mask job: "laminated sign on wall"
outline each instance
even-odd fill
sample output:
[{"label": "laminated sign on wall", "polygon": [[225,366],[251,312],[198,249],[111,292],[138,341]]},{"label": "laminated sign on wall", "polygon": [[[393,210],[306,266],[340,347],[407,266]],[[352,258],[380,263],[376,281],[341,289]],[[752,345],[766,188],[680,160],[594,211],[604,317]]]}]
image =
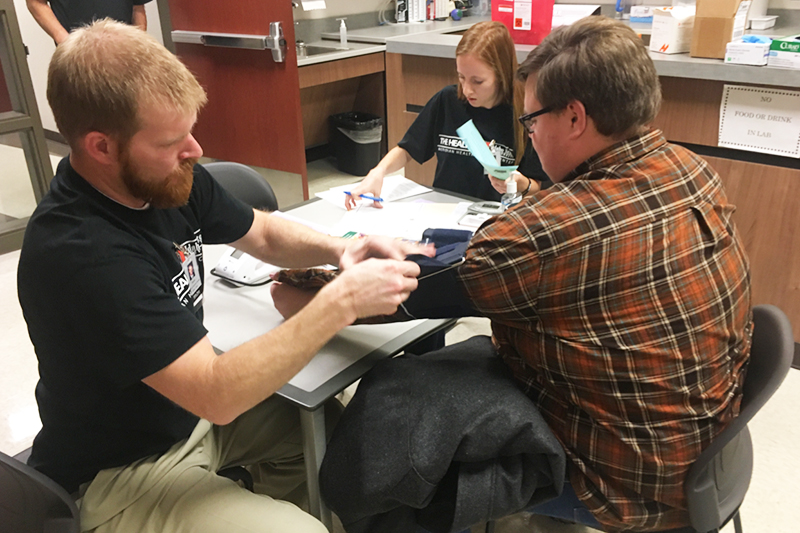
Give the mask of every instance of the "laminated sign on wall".
[{"label": "laminated sign on wall", "polygon": [[800,158],[800,91],[768,89],[730,85],[725,85],[721,104],[718,146],[723,147]]}]

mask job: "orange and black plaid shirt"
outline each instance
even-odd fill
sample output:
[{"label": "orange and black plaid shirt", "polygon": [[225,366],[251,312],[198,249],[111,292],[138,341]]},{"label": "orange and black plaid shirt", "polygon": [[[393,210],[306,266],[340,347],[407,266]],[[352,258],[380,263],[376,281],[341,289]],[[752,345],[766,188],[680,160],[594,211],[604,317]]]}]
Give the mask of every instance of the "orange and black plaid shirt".
[{"label": "orange and black plaid shirt", "polygon": [[718,175],[703,160],[682,147],[668,144],[658,130],[614,145],[580,165],[562,182],[484,224],[474,237],[458,275],[477,309],[492,319],[493,334],[501,355],[537,404],[571,460],[570,479],[578,496],[609,530],[654,530],[688,525],[683,481],[692,462],[731,419],[738,415],[745,365],[749,356],[751,324],[748,262],[731,217],[734,207],[728,203]]}]

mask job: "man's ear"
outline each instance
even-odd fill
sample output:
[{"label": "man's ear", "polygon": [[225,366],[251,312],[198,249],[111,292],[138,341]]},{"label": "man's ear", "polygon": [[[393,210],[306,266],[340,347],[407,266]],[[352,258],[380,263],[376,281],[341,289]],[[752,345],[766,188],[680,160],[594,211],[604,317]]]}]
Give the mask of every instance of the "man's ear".
[{"label": "man's ear", "polygon": [[82,138],[81,145],[82,151],[91,159],[104,166],[117,164],[119,159],[119,144],[116,139],[104,133],[97,131],[91,131]]},{"label": "man's ear", "polygon": [[589,117],[587,115],[585,107],[582,102],[573,99],[567,106],[564,112],[570,120],[570,128],[569,139],[576,139],[585,133],[588,126]]}]

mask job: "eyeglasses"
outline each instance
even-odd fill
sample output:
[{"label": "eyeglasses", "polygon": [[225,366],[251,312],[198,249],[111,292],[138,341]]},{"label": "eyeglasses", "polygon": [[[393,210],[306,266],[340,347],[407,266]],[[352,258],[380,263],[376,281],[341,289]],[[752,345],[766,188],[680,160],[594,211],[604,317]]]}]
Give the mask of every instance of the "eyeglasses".
[{"label": "eyeglasses", "polygon": [[550,112],[554,110],[553,106],[548,106],[539,110],[519,117],[518,119],[527,133],[532,135],[533,131],[533,119],[537,118],[537,117]]}]

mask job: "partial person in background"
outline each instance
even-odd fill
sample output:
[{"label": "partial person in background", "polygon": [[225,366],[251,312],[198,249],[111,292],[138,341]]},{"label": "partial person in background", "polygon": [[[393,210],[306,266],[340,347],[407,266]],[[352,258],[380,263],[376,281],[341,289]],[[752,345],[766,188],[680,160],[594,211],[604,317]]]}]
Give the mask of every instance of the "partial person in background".
[{"label": "partial person in background", "polygon": [[146,13],[144,5],[152,0],[26,0],[28,9],[42,29],[59,45],[73,29],[104,18],[109,18],[136,26],[145,31],[147,27]]},{"label": "partial person in background", "polygon": [[[498,201],[505,191],[505,181],[487,176],[484,168],[470,153],[455,131],[471,118],[486,143],[494,142],[494,153],[502,165],[519,165],[519,172],[514,174],[518,192],[535,193],[547,178],[516,117],[522,114],[523,88],[513,77],[517,67],[515,47],[507,28],[499,22],[486,21],[473,25],[463,36],[456,50],[456,63],[459,83],[444,88],[430,99],[402,139],[345,199],[347,209],[353,208],[360,193],[379,197],[385,176],[399,170],[412,160],[422,164],[435,155],[438,161],[432,186],[482,199]],[[375,207],[381,207],[380,202],[375,202]]]}]

